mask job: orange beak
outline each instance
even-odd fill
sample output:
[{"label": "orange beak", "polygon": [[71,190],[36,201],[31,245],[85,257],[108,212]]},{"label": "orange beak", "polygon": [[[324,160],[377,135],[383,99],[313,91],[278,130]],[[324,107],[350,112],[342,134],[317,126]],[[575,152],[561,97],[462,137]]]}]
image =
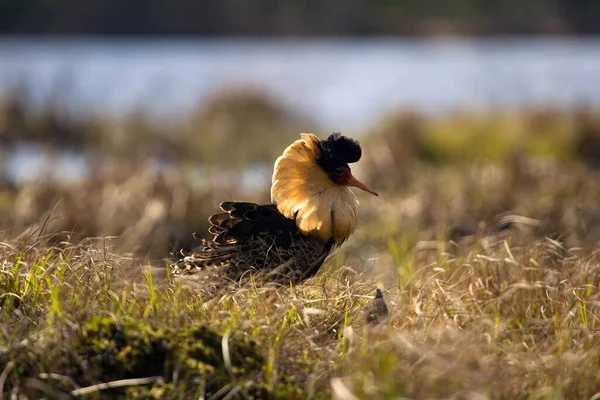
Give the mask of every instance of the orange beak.
[{"label": "orange beak", "polygon": [[368,186],[361,182],[353,176],[350,176],[350,178],[346,184],[349,186],[353,186],[370,193],[378,197],[378,193],[368,187]]}]

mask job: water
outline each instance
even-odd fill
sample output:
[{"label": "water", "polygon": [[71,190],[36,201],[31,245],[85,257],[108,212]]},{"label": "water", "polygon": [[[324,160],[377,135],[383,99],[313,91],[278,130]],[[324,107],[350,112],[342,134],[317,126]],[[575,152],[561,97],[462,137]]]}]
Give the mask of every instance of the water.
[{"label": "water", "polygon": [[0,172],[5,175],[10,182],[19,186],[39,180],[48,180],[58,182],[74,183],[82,180],[91,172],[84,155],[72,151],[56,150],[51,150],[34,143],[24,142],[13,148],[4,163],[4,170]]},{"label": "water", "polygon": [[189,112],[197,104],[216,90],[239,86],[250,86],[264,89],[292,109],[310,116],[327,130],[360,131],[393,107],[406,107],[434,113],[460,109],[516,108],[529,105],[571,106],[579,103],[600,104],[600,39],[529,39],[441,41],[377,39],[361,40],[306,40],[287,41],[230,39],[163,39],[146,40],[81,38],[77,39],[58,39],[0,38],[0,96],[18,83],[25,83],[32,91],[31,105],[36,106],[59,94],[66,108],[77,113],[109,113],[117,115],[144,108],[165,116]]},{"label": "water", "polygon": [[[243,86],[259,88],[269,93],[293,110],[307,115],[322,125],[324,131],[341,131],[355,135],[393,108],[404,107],[436,113],[460,109],[516,108],[531,105],[570,106],[580,103],[600,104],[600,39],[533,39],[442,41],[376,39],[358,40],[285,41],[230,39],[177,39],[145,40],[0,38],[0,97],[21,83],[30,90],[32,108],[42,106],[51,98],[58,98],[62,106],[75,114],[106,113],[121,115],[144,108],[163,116],[176,116],[191,111],[197,104],[217,90]],[[66,152],[54,153],[55,161],[49,163],[44,149],[28,144],[16,148],[5,164],[5,173],[10,180],[19,184],[35,179],[81,180],[89,173],[84,159],[78,154]],[[251,171],[244,181],[251,188],[264,181],[264,170]]]}]

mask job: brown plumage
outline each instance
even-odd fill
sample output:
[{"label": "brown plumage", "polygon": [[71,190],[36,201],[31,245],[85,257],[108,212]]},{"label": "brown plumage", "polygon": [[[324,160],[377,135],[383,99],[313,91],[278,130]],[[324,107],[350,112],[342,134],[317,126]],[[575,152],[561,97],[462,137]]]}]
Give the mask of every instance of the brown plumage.
[{"label": "brown plumage", "polygon": [[209,232],[214,235],[212,241],[200,238],[201,246],[189,252],[182,252],[183,257],[172,267],[175,274],[189,274],[203,271],[207,282],[218,276],[233,282],[243,282],[252,276],[257,283],[277,282],[284,284],[303,281],[316,273],[332,249],[342,244],[355,230],[357,200],[348,186],[358,187],[373,194],[377,194],[352,176],[348,164],[360,160],[361,150],[358,142],[335,133],[325,140],[321,140],[312,134],[302,134],[300,139],[291,144],[277,160],[274,167],[271,192],[272,203],[261,205],[245,202],[225,202],[220,205],[223,212],[211,216]]},{"label": "brown plumage", "polygon": [[374,299],[371,302],[366,310],[365,315],[367,324],[371,326],[375,326],[383,322],[387,319],[388,315],[388,309],[381,290],[377,287],[376,292]]}]

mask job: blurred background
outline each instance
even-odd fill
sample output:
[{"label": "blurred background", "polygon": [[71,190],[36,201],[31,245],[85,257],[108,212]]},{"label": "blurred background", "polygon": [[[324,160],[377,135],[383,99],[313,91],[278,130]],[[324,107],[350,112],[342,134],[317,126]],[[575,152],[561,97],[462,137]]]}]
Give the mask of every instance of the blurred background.
[{"label": "blurred background", "polygon": [[600,164],[600,34],[600,2],[589,0],[494,1],[490,0],[424,1],[236,1],[138,1],[9,0],[0,2],[0,229],[9,237],[27,238],[42,231],[56,236],[56,242],[99,236],[116,236],[113,247],[153,260],[166,257],[177,248],[194,246],[190,233],[207,229],[207,218],[226,199],[268,202],[272,162],[300,132],[313,132],[322,137],[336,130],[361,140],[365,156],[355,168],[357,177],[381,193],[380,199],[361,196],[361,228],[347,247],[357,264],[367,264],[381,249],[408,249],[428,239],[451,238],[456,244],[466,237],[485,235],[509,228],[578,245],[599,240],[600,209],[595,204],[600,195],[596,172]]}]

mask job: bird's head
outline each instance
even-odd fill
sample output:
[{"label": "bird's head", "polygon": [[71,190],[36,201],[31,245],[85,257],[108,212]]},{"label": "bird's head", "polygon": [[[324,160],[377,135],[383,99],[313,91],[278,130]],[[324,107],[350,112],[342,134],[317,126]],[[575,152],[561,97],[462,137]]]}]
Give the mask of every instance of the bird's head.
[{"label": "bird's head", "polygon": [[315,235],[326,241],[333,239],[337,242],[343,242],[356,228],[356,198],[348,187],[357,187],[374,195],[378,194],[353,176],[349,164],[356,162],[361,158],[362,152],[359,143],[338,133],[330,135],[325,141],[309,133],[304,133],[300,139],[291,144],[277,160],[275,164],[271,192],[271,197],[280,212],[287,217],[295,220],[300,231],[307,235]]},{"label": "bird's head", "polygon": [[334,133],[325,140],[316,142],[319,149],[319,154],[317,157],[317,163],[333,183],[337,185],[353,186],[377,196],[376,192],[354,177],[348,164],[359,161],[362,155],[362,150],[358,141],[343,136],[339,133]]}]

